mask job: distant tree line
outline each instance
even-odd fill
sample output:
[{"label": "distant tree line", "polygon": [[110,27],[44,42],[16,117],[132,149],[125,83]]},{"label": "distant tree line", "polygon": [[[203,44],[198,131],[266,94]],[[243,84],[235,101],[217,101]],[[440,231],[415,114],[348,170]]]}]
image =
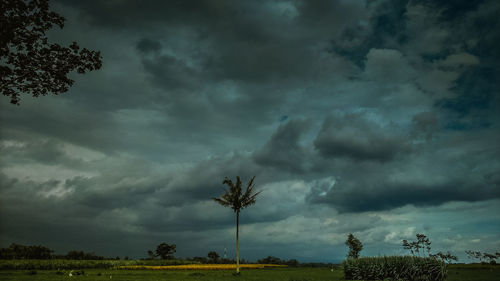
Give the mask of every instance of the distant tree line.
[{"label": "distant tree line", "polygon": [[53,250],[47,247],[39,245],[33,245],[29,246],[13,243],[9,247],[5,248],[0,248],[0,259],[8,260],[15,259],[57,259],[80,260],[98,260],[113,259],[97,255],[93,252],[87,252],[75,250],[70,251],[65,255],[55,255]]},{"label": "distant tree line", "polygon": [[46,247],[40,245],[36,246],[26,246],[18,244],[13,243],[7,248],[0,248],[0,259],[51,259],[53,255],[53,250]]},{"label": "distant tree line", "polygon": [[268,257],[258,260],[257,263],[262,264],[271,264],[286,265],[291,267],[295,267],[299,266],[299,262],[295,259],[286,260],[282,260],[279,258],[272,256],[268,256]]}]

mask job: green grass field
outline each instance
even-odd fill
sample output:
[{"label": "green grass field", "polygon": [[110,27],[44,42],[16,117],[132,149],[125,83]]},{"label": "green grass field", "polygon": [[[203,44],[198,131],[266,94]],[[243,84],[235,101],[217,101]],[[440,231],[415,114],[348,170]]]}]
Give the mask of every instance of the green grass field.
[{"label": "green grass field", "polygon": [[[63,275],[54,270],[37,270],[35,275],[32,270],[0,270],[0,280],[19,281],[58,281],[62,280],[109,281],[133,281],[137,280],[152,281],[174,280],[191,281],[204,280],[208,281],[223,280],[284,281],[290,281],[343,280],[343,271],[339,268],[332,271],[327,268],[277,268],[273,269],[263,269],[243,270],[241,276],[233,276],[234,271],[230,270],[199,271],[185,270],[163,270],[159,271],[149,270],[108,270],[92,269],[84,270],[84,275],[76,276],[68,276],[69,270],[65,270]],[[464,266],[452,266],[449,268],[447,281],[470,281],[474,280],[483,281],[496,281],[500,280],[500,266]]]}]

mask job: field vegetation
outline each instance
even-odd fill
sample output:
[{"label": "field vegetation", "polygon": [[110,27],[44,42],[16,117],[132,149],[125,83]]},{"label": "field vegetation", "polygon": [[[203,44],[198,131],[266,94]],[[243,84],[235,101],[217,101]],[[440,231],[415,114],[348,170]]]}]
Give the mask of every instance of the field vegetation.
[{"label": "field vegetation", "polygon": [[[293,267],[279,268],[249,269],[242,268],[240,276],[234,276],[234,270],[135,270],[101,269],[86,269],[79,272],[68,270],[0,270],[0,281],[80,281],[111,281],[115,280],[124,281],[165,281],[169,280],[196,281],[233,281],[231,280],[247,281],[344,281],[344,273],[341,267],[338,266],[333,268],[325,267],[315,268],[305,267],[291,268]],[[495,266],[476,264],[449,265],[446,281],[498,281],[500,274],[500,266]],[[73,274],[77,272],[82,275]],[[72,272],[72,276],[68,275]]]},{"label": "field vegetation", "polygon": [[367,257],[356,259],[350,258],[343,262],[344,277],[348,280],[383,280],[388,278],[391,280],[416,280],[439,281],[444,281],[446,277],[447,271],[446,264],[442,261],[429,257],[426,258],[410,256],[393,256],[389,257]]}]

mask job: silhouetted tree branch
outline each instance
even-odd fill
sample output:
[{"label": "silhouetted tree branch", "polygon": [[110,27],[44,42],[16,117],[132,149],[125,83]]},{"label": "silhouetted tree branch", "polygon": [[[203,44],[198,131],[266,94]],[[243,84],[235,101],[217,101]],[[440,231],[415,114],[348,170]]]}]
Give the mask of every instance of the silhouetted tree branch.
[{"label": "silhouetted tree branch", "polygon": [[102,64],[100,52],[86,49],[80,49],[79,45],[75,42],[66,47],[55,43],[49,43],[45,33],[55,25],[63,28],[65,19],[61,15],[49,10],[48,0],[1,0],[0,5],[2,15],[0,22],[0,91],[2,95],[9,97],[12,104],[20,105],[20,93],[30,94],[34,97],[51,93],[56,95],[65,92],[73,85],[74,81],[66,76],[75,69],[78,73],[83,73],[101,68]]}]

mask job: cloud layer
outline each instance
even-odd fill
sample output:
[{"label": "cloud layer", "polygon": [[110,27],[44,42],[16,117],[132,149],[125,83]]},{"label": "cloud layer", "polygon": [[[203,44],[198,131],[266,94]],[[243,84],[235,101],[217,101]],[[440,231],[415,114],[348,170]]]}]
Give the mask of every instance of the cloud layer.
[{"label": "cloud layer", "polygon": [[499,87],[496,82],[500,78],[498,20],[499,4],[494,1],[473,1],[451,4],[445,1],[253,1],[120,1],[60,1],[52,2],[52,7],[67,18],[65,29],[50,32],[53,41],[77,42],[88,48],[101,50],[104,61],[102,70],[76,77],[76,85],[63,95],[37,98],[22,97],[21,107],[11,107],[5,99],[0,106],[0,243],[44,244],[61,252],[77,248],[112,256],[143,257],[160,242],[176,243],[179,256],[204,256],[212,249],[234,255],[234,218],[231,210],[220,207],[210,199],[222,193],[222,179],[239,175],[245,181],[256,175],[256,188],[263,191],[255,206],[242,211],[241,246],[243,258],[256,259],[271,255],[308,261],[342,261],[347,251],[343,242],[351,231],[365,244],[365,255],[402,254],[401,239],[412,239],[416,233],[427,233],[437,250],[449,250],[463,258],[467,249],[494,251],[500,247],[499,220],[495,215],[500,209]]}]

